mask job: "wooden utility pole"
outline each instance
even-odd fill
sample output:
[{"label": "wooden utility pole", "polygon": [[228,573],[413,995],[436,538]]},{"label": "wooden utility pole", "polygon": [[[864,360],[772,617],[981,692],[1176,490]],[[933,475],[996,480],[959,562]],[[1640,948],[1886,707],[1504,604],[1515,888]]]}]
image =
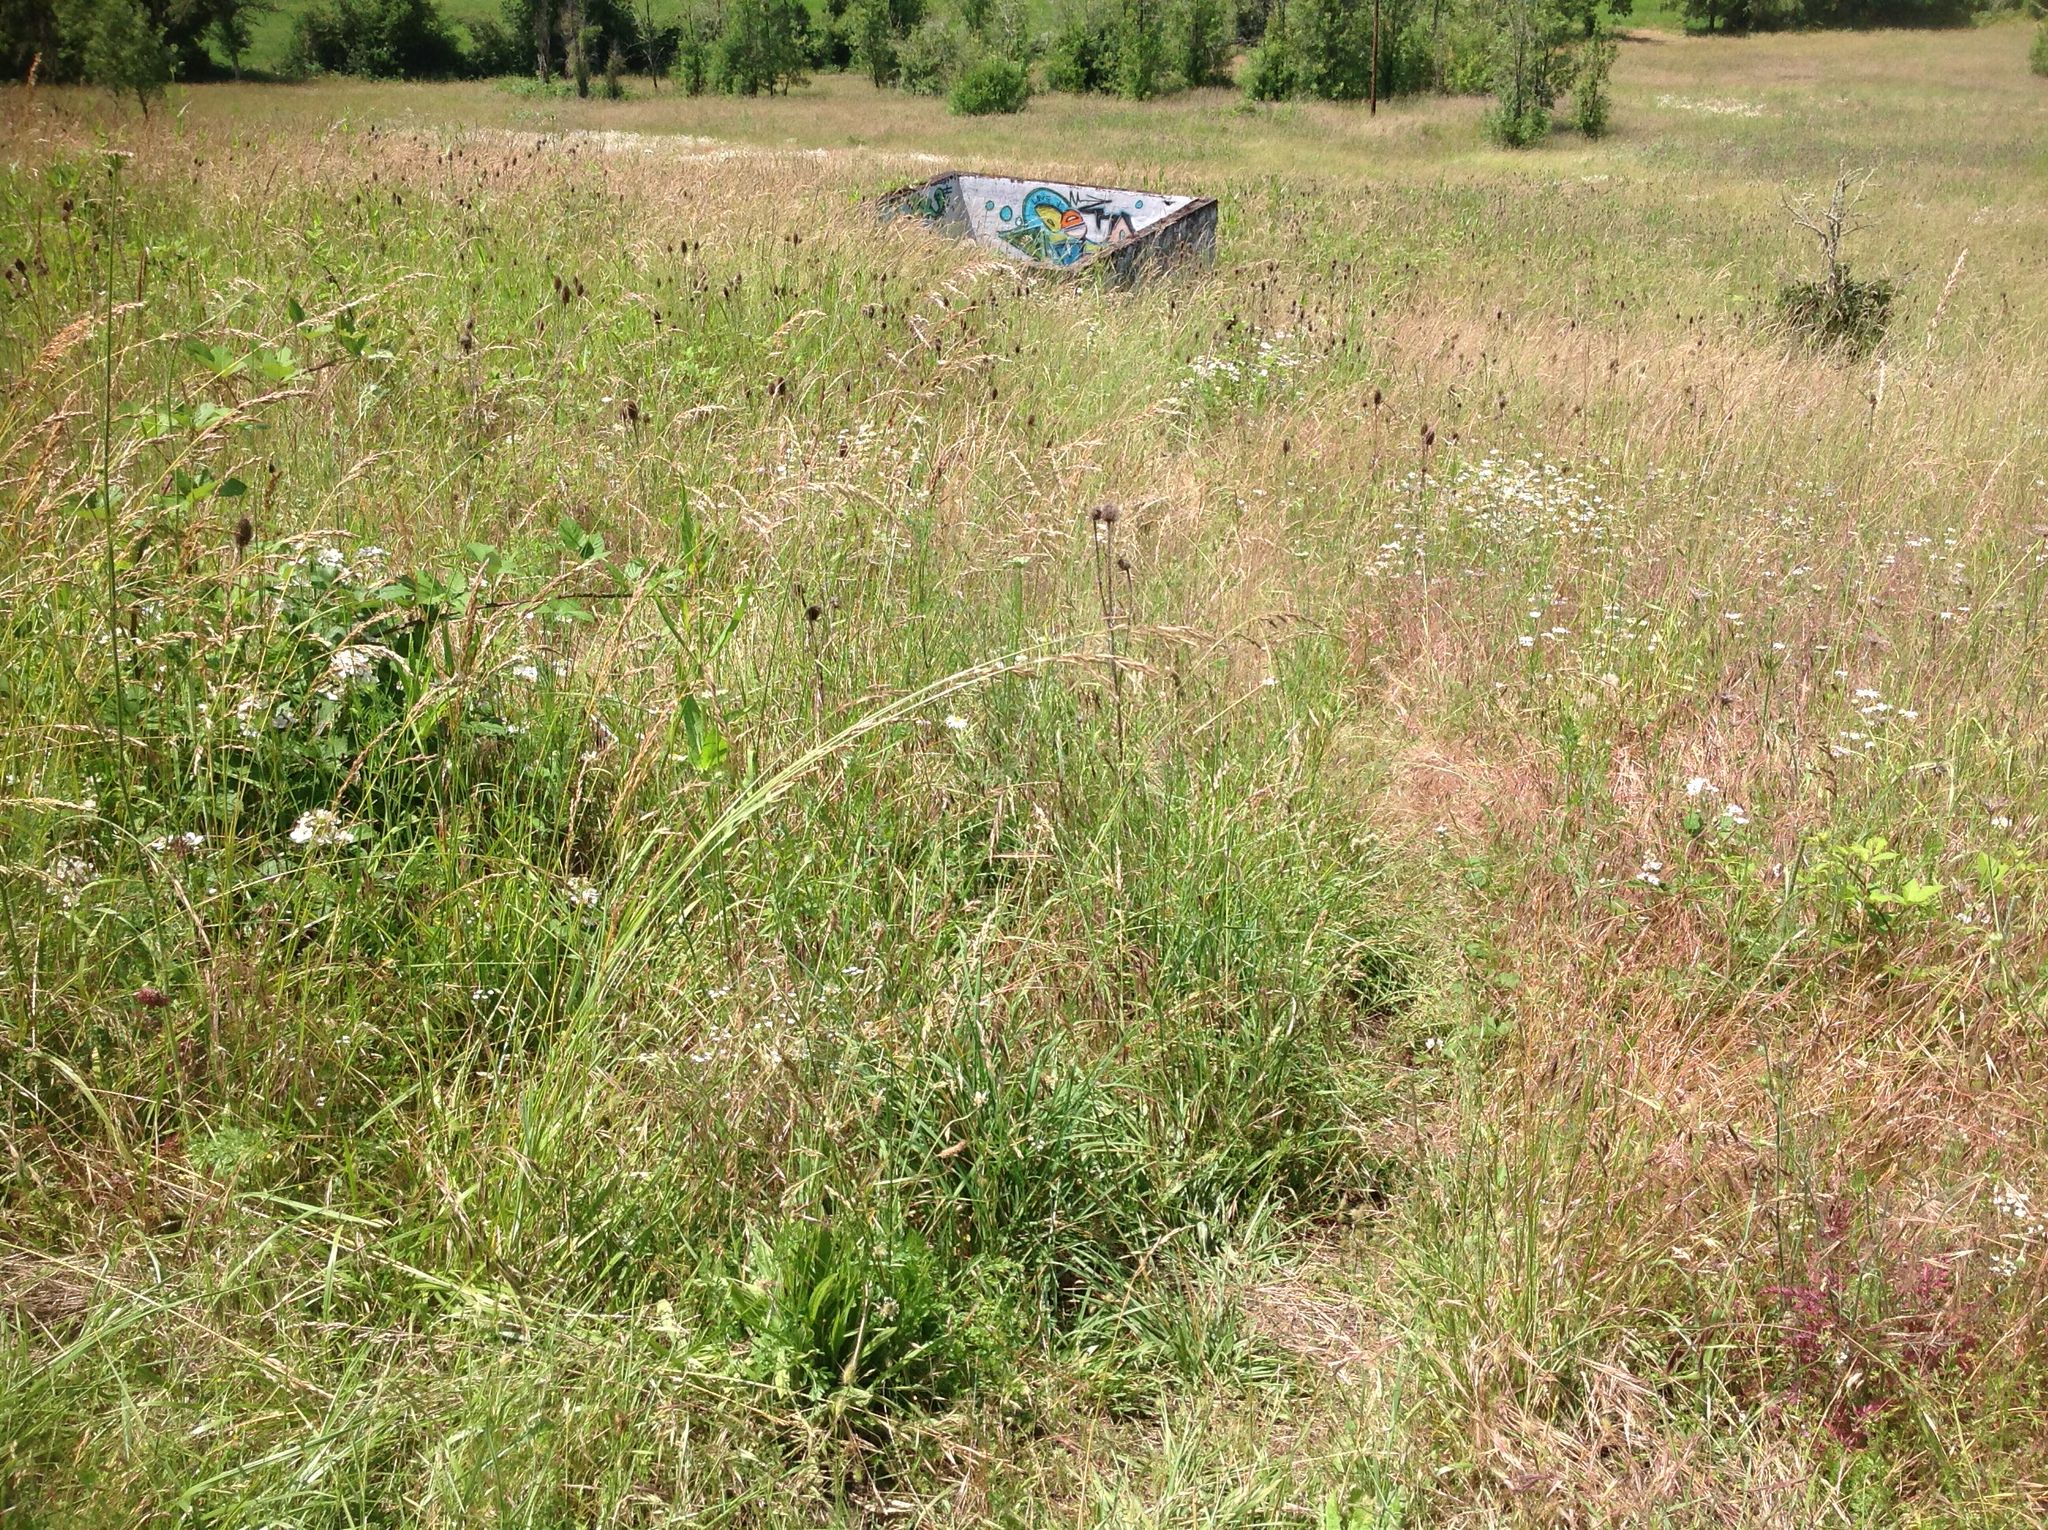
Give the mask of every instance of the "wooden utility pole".
[{"label": "wooden utility pole", "polygon": [[1371,56],[1371,77],[1369,85],[1369,114],[1376,116],[1378,75],[1380,66],[1380,34],[1381,0],[1373,0],[1373,22]]}]

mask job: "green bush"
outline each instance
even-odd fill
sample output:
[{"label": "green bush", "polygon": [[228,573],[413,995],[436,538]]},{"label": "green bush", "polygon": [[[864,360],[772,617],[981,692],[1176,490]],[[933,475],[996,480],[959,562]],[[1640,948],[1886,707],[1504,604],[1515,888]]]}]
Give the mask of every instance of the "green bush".
[{"label": "green bush", "polygon": [[1275,37],[1270,34],[1248,55],[1242,77],[1245,94],[1250,101],[1273,102],[1290,99],[1297,94],[1297,75],[1292,55],[1284,40]]},{"label": "green bush", "polygon": [[902,88],[915,95],[943,95],[960,70],[968,50],[968,40],[959,26],[948,19],[934,16],[928,18],[901,41],[896,50],[897,79]]},{"label": "green bush", "polygon": [[1517,109],[1510,101],[1497,101],[1483,119],[1484,130],[1491,140],[1502,147],[1525,148],[1542,141],[1550,132],[1551,114],[1548,106],[1531,101]]},{"label": "green bush", "polygon": [[1283,8],[1275,11],[1268,21],[1262,39],[1249,56],[1243,74],[1244,91],[1250,100],[1269,102],[1290,99],[1299,93],[1301,85],[1300,64]]},{"label": "green bush", "polygon": [[785,91],[803,82],[811,19],[802,0],[727,0],[724,25],[715,49],[714,73],[719,89],[735,94],[748,95]]},{"label": "green bush", "polygon": [[1374,8],[1348,0],[1296,0],[1274,6],[1260,44],[1249,60],[1244,80],[1247,95],[1254,100],[1276,100],[1296,96],[1335,101],[1364,100],[1375,93],[1384,98],[1432,86],[1431,24],[1418,21],[1414,0],[1383,0],[1379,16],[1379,53],[1377,81],[1373,69]]},{"label": "green bush", "polygon": [[949,110],[958,115],[1014,114],[1024,109],[1031,94],[1028,68],[1021,62],[994,56],[983,58],[960,74],[948,93]]},{"label": "green bush", "polygon": [[1866,355],[1885,335],[1897,294],[1896,284],[1884,279],[1860,280],[1843,271],[1835,280],[1823,279],[1788,282],[1780,288],[1778,311],[1795,334],[1817,349],[1842,351],[1852,355]]},{"label": "green bush", "polygon": [[1119,17],[1118,46],[1114,83],[1115,94],[1135,102],[1154,98],[1168,88],[1168,51],[1162,0],[1123,0]]},{"label": "green bush", "polygon": [[1493,45],[1495,104],[1483,121],[1488,137],[1503,147],[1524,148],[1541,141],[1549,132],[1552,110],[1564,81],[1569,58],[1570,20],[1543,0],[1508,0],[1496,18]]},{"label": "green bush", "polygon": [[1119,43],[1119,19],[1117,11],[1103,0],[1068,0],[1059,13],[1046,49],[1046,78],[1050,89],[1076,93],[1106,93],[1114,89]]},{"label": "green bush", "polygon": [[2032,72],[2039,76],[2048,77],[2048,22],[2044,22],[2037,31],[2030,50],[2029,59]]},{"label": "green bush", "polygon": [[524,75],[531,80],[534,74],[535,56],[531,39],[522,34],[516,34],[498,17],[482,16],[467,22],[470,39],[468,62],[470,71],[481,77],[496,78]]},{"label": "green bush", "polygon": [[1222,0],[1178,0],[1170,16],[1173,62],[1181,84],[1189,88],[1228,83],[1232,33],[1231,14]]},{"label": "green bush", "polygon": [[851,0],[840,19],[849,61],[860,68],[878,88],[897,83],[899,47],[925,17],[923,0]]},{"label": "green bush", "polygon": [[688,95],[700,95],[712,84],[715,63],[716,25],[714,14],[706,4],[694,3],[685,7],[678,24],[675,57],[676,81]]},{"label": "green bush", "polygon": [[297,18],[287,68],[299,75],[320,72],[384,78],[452,78],[468,73],[468,61],[450,26],[431,0],[318,0]]},{"label": "green bush", "polygon": [[1581,47],[1573,80],[1572,99],[1573,124],[1580,132],[1591,139],[1603,136],[1609,124],[1611,109],[1609,77],[1618,48],[1603,34],[1587,40]]},{"label": "green bush", "polygon": [[121,95],[134,94],[146,116],[152,99],[161,97],[173,71],[174,58],[163,34],[139,0],[79,0],[66,10],[66,30],[82,52],[84,79]]}]

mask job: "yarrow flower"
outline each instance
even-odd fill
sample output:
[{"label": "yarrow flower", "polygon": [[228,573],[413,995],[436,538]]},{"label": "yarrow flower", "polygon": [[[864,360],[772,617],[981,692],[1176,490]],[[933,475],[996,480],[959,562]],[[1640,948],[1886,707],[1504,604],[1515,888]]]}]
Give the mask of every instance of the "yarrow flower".
[{"label": "yarrow flower", "polygon": [[92,864],[81,857],[69,855],[55,857],[50,866],[48,874],[57,891],[59,902],[67,909],[76,907],[86,889],[97,875]]},{"label": "yarrow flower", "polygon": [[352,844],[355,839],[355,831],[343,823],[334,811],[327,809],[313,809],[302,814],[291,829],[290,838],[294,843],[314,848],[336,847]]},{"label": "yarrow flower", "polygon": [[234,713],[237,730],[243,738],[253,740],[261,738],[266,727],[279,731],[290,728],[296,722],[296,711],[290,704],[258,693],[250,693],[237,702]]},{"label": "yarrow flower", "polygon": [[329,663],[330,674],[343,686],[375,686],[376,656],[369,650],[357,647],[337,648],[330,656]]}]

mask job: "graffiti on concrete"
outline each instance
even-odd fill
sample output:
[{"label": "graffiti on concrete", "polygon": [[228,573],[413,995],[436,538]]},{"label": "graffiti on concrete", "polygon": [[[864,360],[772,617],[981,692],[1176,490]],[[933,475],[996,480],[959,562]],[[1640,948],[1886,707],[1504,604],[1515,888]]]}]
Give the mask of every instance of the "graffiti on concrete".
[{"label": "graffiti on concrete", "polygon": [[1037,265],[1071,269],[1111,256],[1111,268],[1124,276],[1152,260],[1186,252],[1213,259],[1215,204],[1210,199],[1025,179],[949,172],[917,187],[905,188],[883,200],[886,211],[915,217],[1012,258]]}]

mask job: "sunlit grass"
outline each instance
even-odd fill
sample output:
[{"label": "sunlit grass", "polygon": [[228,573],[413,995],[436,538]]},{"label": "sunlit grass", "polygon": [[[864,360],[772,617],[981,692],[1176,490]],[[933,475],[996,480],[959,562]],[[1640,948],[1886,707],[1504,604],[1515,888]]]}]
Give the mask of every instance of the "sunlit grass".
[{"label": "sunlit grass", "polygon": [[[533,101],[486,85],[195,88],[146,126],[81,93],[8,94],[0,364],[5,1229],[0,1264],[0,1498],[29,1523],[583,1523],[1268,1524],[2026,1521],[2041,1481],[2041,600],[2048,570],[2047,98],[2009,25],[1953,34],[1632,42],[1622,52],[1613,139],[1493,151],[1470,101],[1240,112],[1227,92],[1143,105],[1045,98],[999,128],[833,78],[782,100]],[[954,164],[1219,196],[1220,265],[1124,292],[1045,281],[868,213],[863,198]],[[1793,346],[1772,318],[1779,283],[1811,269],[1781,197],[1832,183],[1838,156],[1875,170],[1855,267],[1906,281],[1889,340],[1853,366]]]}]

